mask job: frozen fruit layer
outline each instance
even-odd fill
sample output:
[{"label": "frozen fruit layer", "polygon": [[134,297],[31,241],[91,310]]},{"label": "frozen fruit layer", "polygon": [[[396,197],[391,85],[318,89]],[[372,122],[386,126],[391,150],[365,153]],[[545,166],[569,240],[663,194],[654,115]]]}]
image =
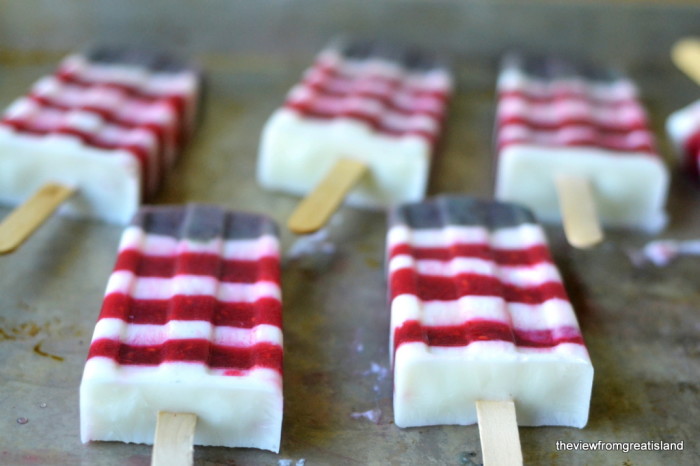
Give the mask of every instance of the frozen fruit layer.
[{"label": "frozen fruit layer", "polygon": [[279,247],[275,225],[268,219],[252,214],[230,212],[214,206],[192,204],[186,207],[161,207],[143,208],[123,234],[115,267],[108,283],[104,301],[92,340],[81,386],[81,431],[83,441],[108,440],[152,444],[157,411],[190,412],[198,415],[195,444],[237,447],[254,447],[277,451],[279,447],[282,415],[282,330]]},{"label": "frozen fruit layer", "polygon": [[666,224],[664,207],[668,186],[668,172],[656,150],[656,143],[644,109],[640,103],[636,86],[629,78],[609,70],[574,63],[556,58],[535,58],[512,54],[504,59],[497,86],[497,111],[495,149],[497,154],[496,197],[501,200],[525,203],[544,221],[559,221],[559,210],[554,180],[558,174],[575,174],[588,178],[593,185],[600,219],[607,225],[657,231]]},{"label": "frozen fruit layer", "polygon": [[281,108],[274,112],[263,130],[258,168],[258,180],[264,187],[304,195],[313,188],[339,158],[349,157],[361,160],[370,165],[370,174],[348,198],[348,203],[368,207],[379,207],[395,202],[421,199],[425,192],[432,155],[441,133],[452,88],[452,77],[447,68],[434,56],[415,49],[403,48],[378,42],[350,40],[337,40],[328,45],[319,55],[298,84],[290,90]]},{"label": "frozen fruit layer", "polygon": [[563,425],[583,427],[587,421],[593,371],[574,312],[556,267],[551,258],[544,233],[528,210],[511,204],[483,201],[466,197],[439,197],[420,203],[404,205],[392,210],[387,242],[388,268],[391,308],[391,350],[394,357],[394,414],[396,424],[402,427],[443,424],[468,424],[476,422],[475,404],[477,400],[515,400],[520,425]]},{"label": "frozen fruit layer", "polygon": [[81,54],[71,55],[61,62],[54,73],[38,80],[23,97],[19,98],[7,108],[0,119],[0,203],[20,204],[45,182],[56,181],[78,188],[78,194],[69,201],[63,211],[76,215],[95,218],[117,223],[127,223],[143,198],[149,198],[156,193],[191,135],[199,96],[200,72],[156,53],[132,51],[128,49],[98,49]]}]

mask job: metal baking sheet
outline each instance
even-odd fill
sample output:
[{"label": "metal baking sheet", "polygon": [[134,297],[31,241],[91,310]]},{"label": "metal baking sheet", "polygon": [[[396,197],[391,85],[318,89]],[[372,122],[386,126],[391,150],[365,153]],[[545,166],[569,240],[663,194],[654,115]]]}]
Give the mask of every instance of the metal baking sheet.
[{"label": "metal baking sheet", "polygon": [[[284,262],[285,408],[281,454],[247,449],[196,448],[195,464],[298,465],[409,464],[472,465],[482,462],[477,426],[446,426],[400,429],[393,424],[388,339],[389,318],[383,265],[385,213],[342,208],[314,254],[292,257],[299,240],[283,229]],[[700,430],[700,320],[697,272],[700,258],[682,257],[666,267],[633,265],[628,253],[654,238],[636,232],[609,232],[603,245],[585,252],[568,247],[559,228],[547,227],[552,249],[579,317],[596,371],[589,423],[585,429],[552,427],[520,428],[525,464],[698,464],[700,459],[694,440]],[[78,388],[89,342],[122,229],[118,226],[54,217],[15,254],[0,257],[0,464],[46,464],[67,465],[150,464],[150,446],[115,443],[80,444],[78,416]],[[290,53],[232,54],[206,52],[207,41],[200,41],[191,55],[202,64],[208,75],[205,116],[198,134],[155,203],[213,202],[235,209],[265,212],[282,224],[298,201],[291,196],[263,191],[254,181],[260,127],[324,42],[305,35]],[[487,53],[456,57],[458,91],[451,107],[447,134],[433,170],[430,193],[456,192],[491,197],[491,138],[494,114],[495,49]],[[700,96],[700,91],[666,61],[638,50],[624,67],[638,82],[670,165],[672,160],[662,126],[668,113]],[[54,50],[47,36],[43,52],[30,51],[8,30],[0,58],[0,103],[3,107],[54,66],[65,50]],[[664,238],[700,238],[700,187],[674,171],[668,207],[672,219]],[[557,442],[600,442],[617,442],[684,442],[684,451],[568,451],[557,448]],[[10,12],[27,23],[29,14],[16,5]],[[445,34],[457,35],[456,24],[449,23]],[[598,58],[609,60],[614,54],[609,50]],[[63,45],[71,40],[57,33]],[[10,211],[0,207],[0,217]]]}]

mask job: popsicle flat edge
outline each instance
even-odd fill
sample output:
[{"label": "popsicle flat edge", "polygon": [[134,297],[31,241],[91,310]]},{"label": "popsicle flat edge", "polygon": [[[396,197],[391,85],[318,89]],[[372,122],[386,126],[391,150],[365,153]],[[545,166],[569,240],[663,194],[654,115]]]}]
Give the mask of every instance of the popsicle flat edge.
[{"label": "popsicle flat edge", "polygon": [[176,413],[162,411],[158,412],[152,458],[151,466],[193,466],[194,436],[197,420],[197,415],[190,413]]},{"label": "popsicle flat edge", "polygon": [[14,209],[0,224],[0,254],[13,252],[30,237],[32,233],[48,219],[59,206],[75,192],[75,188],[57,183],[46,183],[37,192],[22,204]]},{"label": "popsicle flat edge", "polygon": [[497,465],[502,466],[523,466],[523,460],[516,417],[514,401],[488,401],[480,400],[476,402],[476,407],[482,452],[482,458],[484,466]]},{"label": "popsicle flat edge", "polygon": [[308,196],[303,199],[289,218],[287,225],[292,232],[298,234],[308,234],[319,230],[324,226],[343,201],[346,195],[368,170],[368,166],[363,162],[349,158],[342,158],[336,162],[328,173]]}]

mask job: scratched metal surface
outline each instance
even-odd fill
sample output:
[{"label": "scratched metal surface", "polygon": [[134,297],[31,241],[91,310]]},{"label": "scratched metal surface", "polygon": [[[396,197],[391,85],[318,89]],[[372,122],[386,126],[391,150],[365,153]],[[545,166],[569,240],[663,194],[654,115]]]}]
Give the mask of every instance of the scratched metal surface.
[{"label": "scratched metal surface", "polygon": [[[382,212],[364,212],[345,208],[337,215],[327,233],[336,251],[284,262],[283,278],[285,349],[285,413],[281,454],[242,449],[196,448],[196,464],[278,465],[282,459],[312,465],[395,464],[480,464],[481,458],[477,427],[447,426],[401,430],[392,424],[391,379],[388,363],[388,316],[383,265],[385,218]],[[626,253],[653,238],[630,232],[611,232],[602,246],[588,252],[569,249],[558,228],[549,227],[551,245],[576,309],[596,369],[589,425],[585,429],[555,428],[520,428],[524,457],[527,464],[699,464],[700,453],[692,443],[700,430],[700,311],[697,271],[700,258],[682,258],[665,268],[635,267]],[[54,217],[15,254],[0,258],[0,464],[149,465],[150,447],[115,443],[80,444],[78,420],[78,387],[90,337],[121,232],[121,227]],[[194,53],[209,75],[204,120],[194,141],[155,203],[214,202],[233,208],[266,212],[282,224],[297,199],[261,190],[254,181],[258,136],[263,123],[323,41],[290,54],[250,54]],[[448,132],[433,172],[430,192],[466,192],[489,198],[492,189],[490,145],[494,104],[495,56],[477,54],[457,59],[458,92],[451,108]],[[625,61],[627,70],[639,83],[659,134],[663,153],[670,155],[661,127],[667,113],[700,96],[700,90],[674,70],[670,62],[638,54]],[[27,85],[53,67],[62,51],[27,51],[17,44],[13,53],[4,48],[0,60],[0,107],[25,91]],[[700,187],[675,175],[669,205],[672,221],[662,237],[700,238]],[[684,452],[557,452],[556,441],[601,441],[609,442],[684,441]],[[284,231],[283,246],[288,252],[297,239]],[[608,50],[602,60],[615,55]]]}]

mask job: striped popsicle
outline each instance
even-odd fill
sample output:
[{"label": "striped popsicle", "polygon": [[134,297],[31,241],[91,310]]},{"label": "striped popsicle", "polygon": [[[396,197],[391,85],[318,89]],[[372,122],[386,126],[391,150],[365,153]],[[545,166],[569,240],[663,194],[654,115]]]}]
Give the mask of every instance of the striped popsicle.
[{"label": "striped popsicle", "polygon": [[551,222],[561,220],[555,182],[558,176],[576,176],[584,179],[591,185],[598,217],[606,226],[644,229],[651,232],[660,230],[667,223],[664,208],[669,183],[667,170],[657,151],[656,142],[634,83],[624,75],[604,68],[580,64],[554,57],[537,58],[512,53],[504,58],[497,85],[498,98],[495,143],[497,169],[495,193],[497,199],[522,203],[533,209],[541,220]]},{"label": "striped popsicle", "polygon": [[559,425],[583,427],[587,421],[593,374],[593,369],[571,304],[549,251],[544,232],[527,209],[515,205],[457,196],[446,196],[397,207],[391,211],[387,243],[388,270],[391,314],[391,348],[394,370],[394,422],[401,427],[447,424],[471,424],[477,421],[475,402],[514,400],[519,425]]},{"label": "striped popsicle", "polygon": [[263,130],[258,165],[258,180],[263,187],[304,196],[314,189],[339,159],[349,158],[366,164],[369,172],[346,197],[347,204],[361,207],[380,208],[392,203],[419,200],[424,196],[433,152],[441,133],[452,88],[452,76],[444,64],[433,55],[414,49],[373,41],[337,39],[324,48],[298,84],[290,90],[282,106],[274,112]]},{"label": "striped popsicle", "polygon": [[97,440],[152,443],[157,413],[161,411],[196,414],[198,419],[194,443],[199,444],[279,450],[282,415],[282,329],[279,248],[276,226],[267,218],[252,214],[227,211],[215,206],[192,204],[185,207],[143,207],[123,234],[114,270],[108,282],[105,297],[90,347],[80,391],[82,442]]},{"label": "striped popsicle", "polygon": [[47,182],[57,182],[77,189],[77,194],[65,204],[63,211],[70,214],[124,224],[131,219],[143,199],[149,199],[156,193],[193,131],[199,99],[201,80],[198,70],[169,56],[154,52],[124,48],[97,47],[82,53],[76,53],[65,58],[51,75],[39,79],[24,96],[14,101],[0,118],[0,202],[12,205],[20,204]]}]

